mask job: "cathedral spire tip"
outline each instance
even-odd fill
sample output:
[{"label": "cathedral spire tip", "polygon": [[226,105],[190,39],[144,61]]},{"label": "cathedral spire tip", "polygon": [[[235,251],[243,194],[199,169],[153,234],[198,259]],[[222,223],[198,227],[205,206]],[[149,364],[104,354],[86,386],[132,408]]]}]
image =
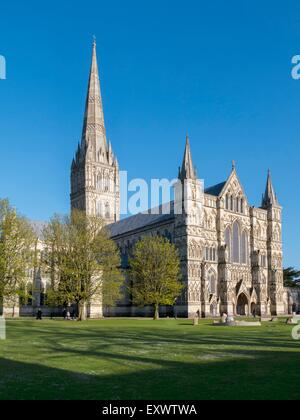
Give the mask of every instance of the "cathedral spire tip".
[{"label": "cathedral spire tip", "polygon": [[193,166],[191,151],[189,137],[187,134],[186,139],[186,143],[183,161],[182,166],[179,173],[179,176],[181,180],[188,179],[196,179],[196,173],[194,165]]},{"label": "cathedral spire tip", "polygon": [[265,193],[263,196],[262,205],[263,208],[267,208],[273,205],[277,206],[278,205],[279,205],[277,196],[274,189],[272,180],[271,171],[272,170],[268,169],[267,183]]},{"label": "cathedral spire tip", "polygon": [[91,65],[89,79],[86,103],[82,139],[82,144],[86,146],[88,140],[91,140],[94,153],[98,153],[99,150],[106,151],[107,146],[106,141],[106,136],[104,118],[103,108],[100,84],[99,72],[97,60],[96,42],[96,38],[94,35],[93,41]]}]

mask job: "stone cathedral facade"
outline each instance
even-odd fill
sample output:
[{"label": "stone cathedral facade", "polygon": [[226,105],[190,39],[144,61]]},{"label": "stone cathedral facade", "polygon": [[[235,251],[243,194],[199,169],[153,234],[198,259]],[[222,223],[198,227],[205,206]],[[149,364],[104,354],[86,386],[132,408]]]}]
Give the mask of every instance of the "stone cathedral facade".
[{"label": "stone cathedral facade", "polygon": [[[218,316],[224,313],[232,315],[248,315],[252,313],[263,316],[277,315],[288,313],[290,309],[287,290],[283,286],[282,219],[282,210],[273,187],[270,172],[267,178],[267,183],[261,206],[257,209],[249,203],[240,181],[234,164],[227,180],[219,184],[206,189],[203,193],[194,167],[189,139],[186,140],[183,162],[179,172],[178,182],[186,189],[184,213],[179,215],[174,210],[174,203],[170,204],[171,211],[165,214],[163,207],[156,213],[151,211],[120,220],[120,193],[118,161],[106,136],[96,53],[96,44],[94,43],[82,137],[72,164],[71,175],[71,207],[83,210],[88,214],[102,216],[106,221],[111,235],[120,249],[123,267],[126,271],[129,257],[135,243],[145,235],[161,235],[166,237],[176,245],[180,252],[184,291],[178,300],[175,308],[162,308],[163,313],[170,315],[175,311],[178,316]],[[110,314],[126,316],[150,314],[151,308],[142,309],[133,307],[128,295]]]}]

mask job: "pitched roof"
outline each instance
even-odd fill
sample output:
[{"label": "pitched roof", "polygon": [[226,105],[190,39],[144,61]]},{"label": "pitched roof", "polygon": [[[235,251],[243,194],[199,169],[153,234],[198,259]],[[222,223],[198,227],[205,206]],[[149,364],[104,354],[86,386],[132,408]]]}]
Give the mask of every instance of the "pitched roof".
[{"label": "pitched roof", "polygon": [[221,193],[223,189],[226,184],[226,180],[225,182],[223,182],[213,186],[206,189],[205,190],[205,194],[207,194],[215,196],[219,196]]},{"label": "pitched roof", "polygon": [[[109,225],[107,228],[111,236],[114,237],[128,233],[138,229],[144,228],[156,224],[165,222],[174,219],[174,204],[172,201],[171,203],[165,204],[156,208],[148,210],[147,212],[141,213],[124,219],[116,223]],[[171,212],[169,211],[169,204]]]}]

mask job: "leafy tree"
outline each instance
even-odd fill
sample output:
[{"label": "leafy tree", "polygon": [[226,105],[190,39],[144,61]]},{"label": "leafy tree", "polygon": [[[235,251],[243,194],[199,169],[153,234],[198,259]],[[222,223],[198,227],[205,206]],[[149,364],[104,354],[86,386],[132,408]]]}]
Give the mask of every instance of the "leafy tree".
[{"label": "leafy tree", "polygon": [[289,267],[284,269],[284,286],[287,287],[300,287],[300,271],[298,271],[293,267]]},{"label": "leafy tree", "polygon": [[52,287],[47,291],[47,301],[58,304],[77,304],[79,308],[79,320],[86,319],[85,306],[96,299],[101,299],[103,305],[113,306],[120,297],[120,292],[123,279],[119,270],[120,258],[116,245],[109,237],[102,219],[98,217],[86,216],[84,212],[75,209],[69,217],[63,217],[55,216],[43,232],[45,244],[42,260],[50,274]]},{"label": "leafy tree", "polygon": [[140,306],[154,305],[155,311],[154,319],[159,319],[159,305],[173,305],[180,294],[183,286],[180,280],[180,260],[177,248],[165,239],[160,237],[146,237],[137,243],[133,251],[133,255],[130,261],[130,274],[132,282],[131,291],[133,303]]},{"label": "leafy tree", "polygon": [[18,296],[24,295],[25,285],[28,275],[28,270],[34,263],[34,249],[37,240],[31,225],[25,218],[18,215],[16,210],[11,207],[8,200],[0,200],[0,298],[1,302],[6,301],[14,307]]}]

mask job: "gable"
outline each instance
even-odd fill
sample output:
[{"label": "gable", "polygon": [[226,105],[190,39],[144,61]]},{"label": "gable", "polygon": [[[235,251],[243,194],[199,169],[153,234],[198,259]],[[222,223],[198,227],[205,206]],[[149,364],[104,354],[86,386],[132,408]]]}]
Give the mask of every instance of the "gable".
[{"label": "gable", "polygon": [[221,198],[225,198],[226,196],[230,196],[244,198],[245,202],[248,203],[248,201],[243,187],[237,174],[235,168],[230,175],[230,176],[224,186],[219,196]]}]

